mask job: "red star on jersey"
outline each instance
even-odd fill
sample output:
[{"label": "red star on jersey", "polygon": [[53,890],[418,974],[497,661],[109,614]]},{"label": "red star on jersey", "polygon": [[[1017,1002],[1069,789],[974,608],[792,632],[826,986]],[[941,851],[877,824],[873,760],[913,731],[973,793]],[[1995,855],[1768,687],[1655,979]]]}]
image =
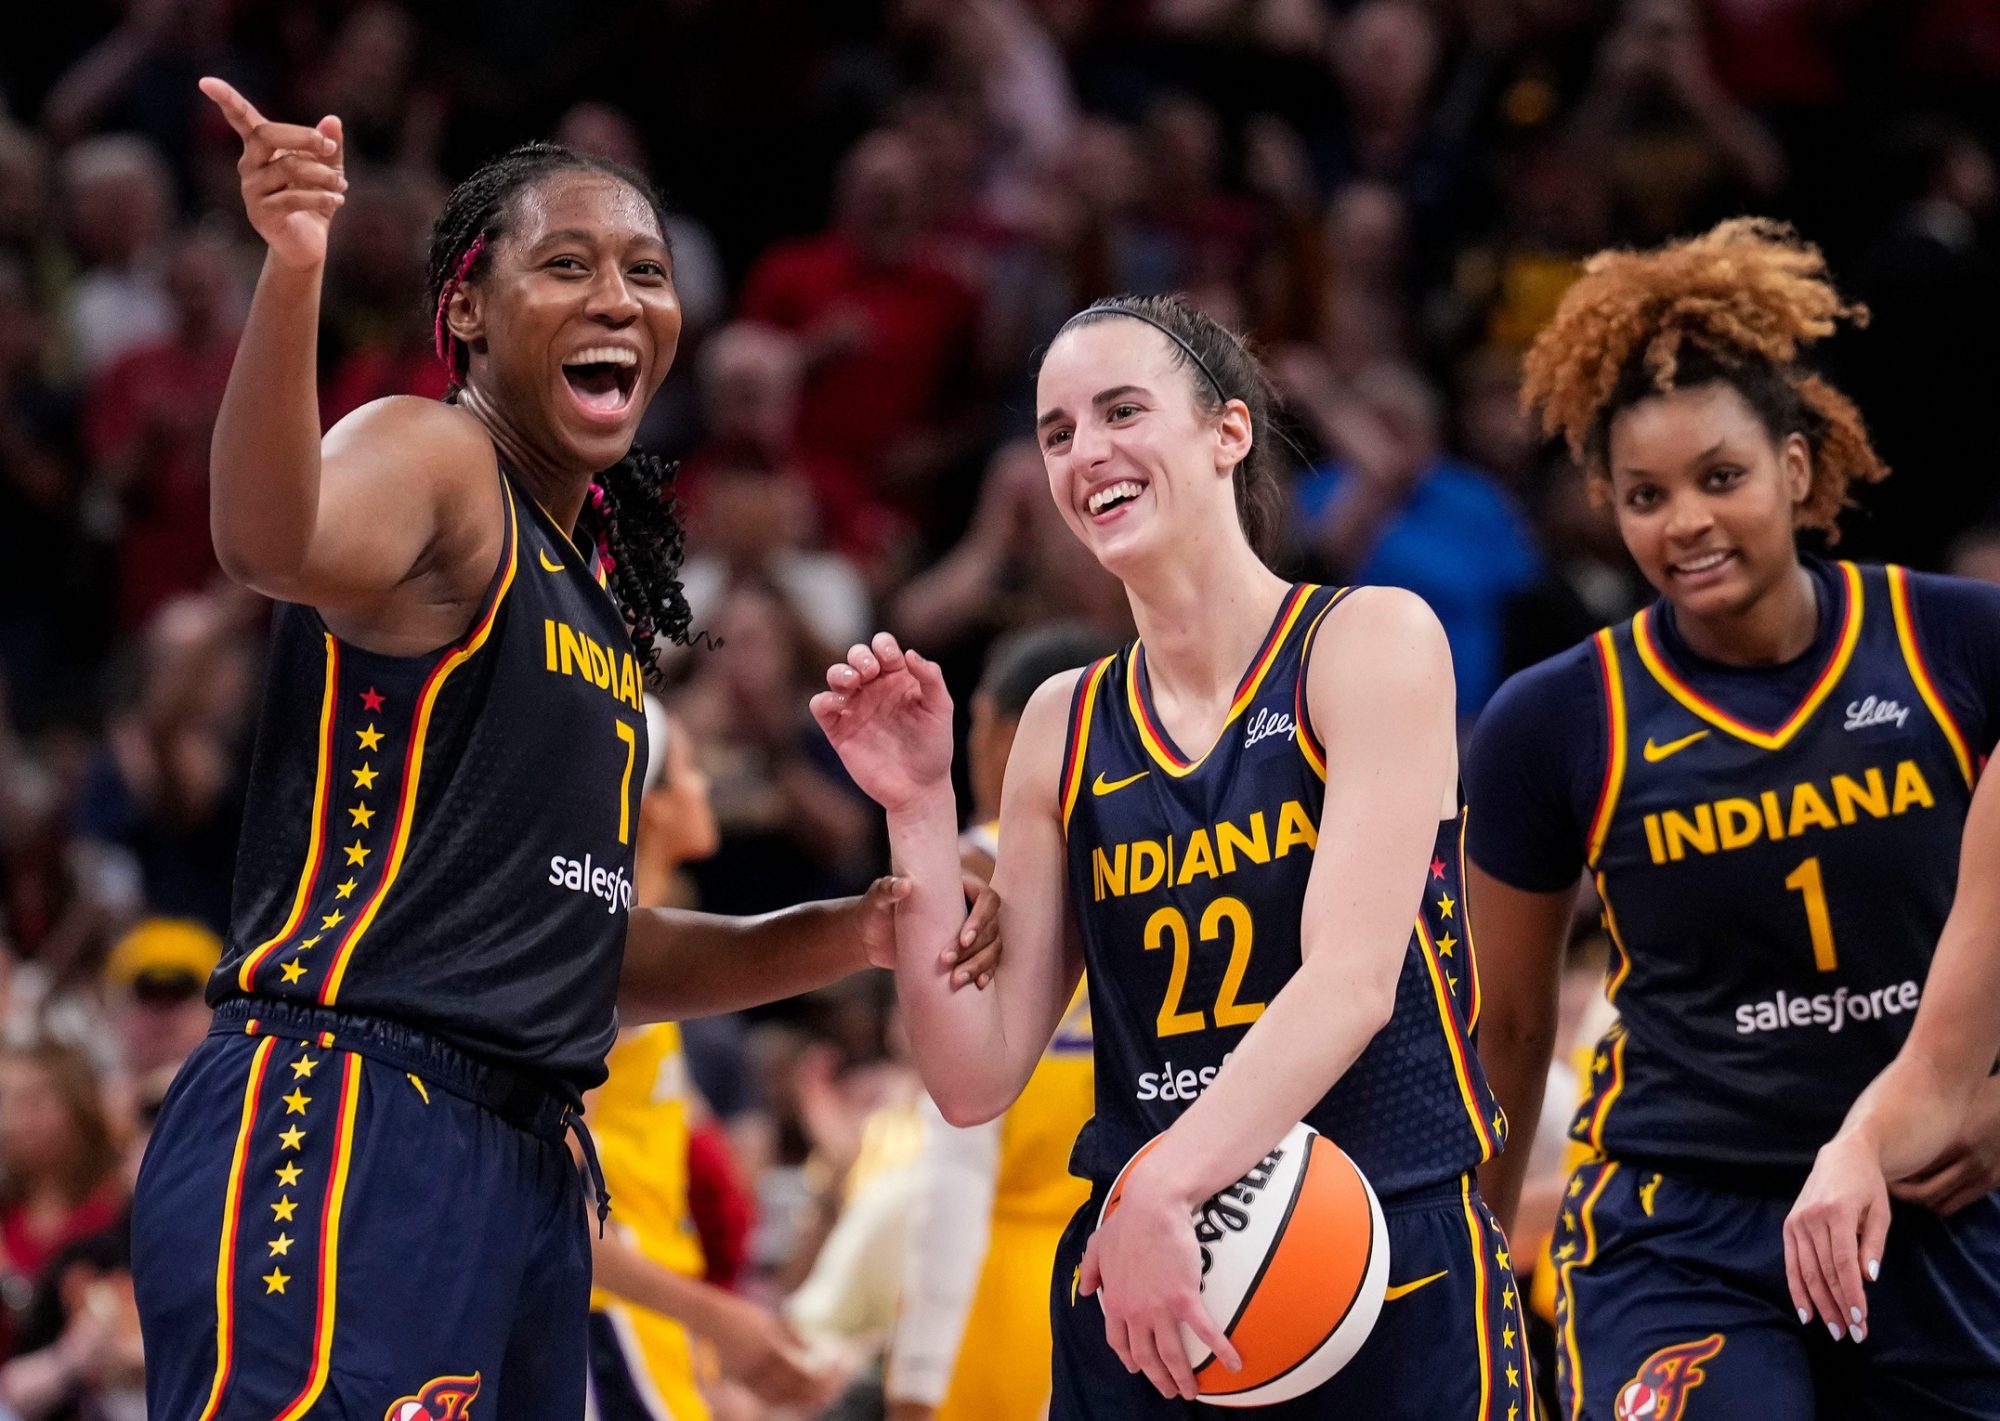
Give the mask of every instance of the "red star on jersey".
[{"label": "red star on jersey", "polygon": [[371,686],[367,691],[361,693],[361,698],[364,708],[372,712],[382,710],[384,697]]},{"label": "red star on jersey", "polygon": [[1434,859],[1430,867],[1433,877],[1441,881],[1445,879],[1446,864],[1440,855]]}]

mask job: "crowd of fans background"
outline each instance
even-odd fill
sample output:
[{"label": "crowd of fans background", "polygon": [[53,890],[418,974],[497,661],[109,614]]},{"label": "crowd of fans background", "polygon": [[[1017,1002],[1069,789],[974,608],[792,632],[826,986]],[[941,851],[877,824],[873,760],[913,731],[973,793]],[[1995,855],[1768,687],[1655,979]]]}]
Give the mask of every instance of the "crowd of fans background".
[{"label": "crowd of fans background", "polygon": [[[668,701],[712,793],[721,847],[685,873],[688,902],[737,913],[855,889],[883,867],[878,816],[846,780],[804,711],[815,676],[840,647],[883,626],[941,661],[962,704],[996,635],[1059,618],[1129,635],[1123,595],[1065,530],[1031,439],[1034,354],[1066,315],[1099,294],[1179,289],[1254,338],[1283,395],[1291,477],[1286,572],[1320,580],[1394,582],[1424,594],[1449,630],[1467,723],[1505,674],[1632,610],[1644,591],[1577,474],[1517,407],[1518,358],[1588,252],[1685,234],[1744,211],[1793,220],[1875,318],[1831,353],[1897,475],[1848,518],[1844,552],[2000,579],[1999,270],[2000,8],[1977,0],[615,0],[593,5],[71,0],[0,44],[0,1253],[0,1413],[140,1416],[139,1359],[117,1225],[149,1117],[176,1062],[206,1027],[198,988],[225,924],[267,607],[219,578],[207,532],[208,441],[261,249],[241,216],[233,138],[194,85],[214,72],[283,120],[344,119],[351,191],[333,230],[320,362],[326,423],[382,394],[443,392],[421,296],[427,229],[454,177],[519,141],[551,136],[647,170],[668,194],[684,338],[642,439],[679,460],[696,622],[723,645],[675,655]],[[690,1030],[690,1050],[754,1220],[731,1281],[771,1298],[804,1280],[877,1103],[909,1094],[883,981],[855,981],[812,1002]]]}]

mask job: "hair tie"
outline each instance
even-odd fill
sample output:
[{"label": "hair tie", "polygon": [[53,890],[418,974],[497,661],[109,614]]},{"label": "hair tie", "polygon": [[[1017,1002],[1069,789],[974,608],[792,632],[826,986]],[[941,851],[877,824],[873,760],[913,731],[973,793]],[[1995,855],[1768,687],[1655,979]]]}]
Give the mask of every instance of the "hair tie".
[{"label": "hair tie", "polygon": [[451,377],[456,381],[457,373],[452,356],[452,348],[457,338],[449,333],[445,317],[450,299],[463,283],[470,270],[486,246],[486,234],[482,231],[475,238],[459,262],[453,275],[441,290],[434,321],[434,348],[439,360],[445,364]]},{"label": "hair tie", "polygon": [[1072,325],[1086,318],[1109,314],[1125,316],[1142,322],[1156,329],[1181,350],[1212,386],[1220,400],[1227,403],[1230,398],[1215,374],[1187,340],[1159,320],[1140,311],[1120,304],[1105,304],[1089,307],[1068,319],[1057,333],[1058,337]]}]

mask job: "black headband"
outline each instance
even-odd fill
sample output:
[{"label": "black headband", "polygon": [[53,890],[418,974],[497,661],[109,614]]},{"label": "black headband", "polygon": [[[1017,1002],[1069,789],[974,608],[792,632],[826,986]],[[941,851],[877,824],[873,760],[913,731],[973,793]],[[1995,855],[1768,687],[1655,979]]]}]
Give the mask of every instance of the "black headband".
[{"label": "black headband", "polygon": [[1213,387],[1219,399],[1226,404],[1229,398],[1217,377],[1188,341],[1156,318],[1124,305],[1108,304],[1090,307],[1070,318],[1058,332],[1058,336],[1080,320],[1101,315],[1119,315],[1138,320],[1158,330],[1180,349]]}]

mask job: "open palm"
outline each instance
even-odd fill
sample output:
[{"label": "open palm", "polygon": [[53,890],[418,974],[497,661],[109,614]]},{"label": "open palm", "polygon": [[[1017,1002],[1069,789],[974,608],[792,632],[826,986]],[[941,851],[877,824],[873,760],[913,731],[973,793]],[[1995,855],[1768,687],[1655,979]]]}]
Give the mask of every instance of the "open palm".
[{"label": "open palm", "polygon": [[888,633],[878,633],[870,646],[854,645],[846,660],[828,669],[828,690],[814,696],[809,706],[856,784],[887,811],[904,809],[928,794],[948,789],[952,749],[952,703],[938,666],[914,652],[905,653]]}]

